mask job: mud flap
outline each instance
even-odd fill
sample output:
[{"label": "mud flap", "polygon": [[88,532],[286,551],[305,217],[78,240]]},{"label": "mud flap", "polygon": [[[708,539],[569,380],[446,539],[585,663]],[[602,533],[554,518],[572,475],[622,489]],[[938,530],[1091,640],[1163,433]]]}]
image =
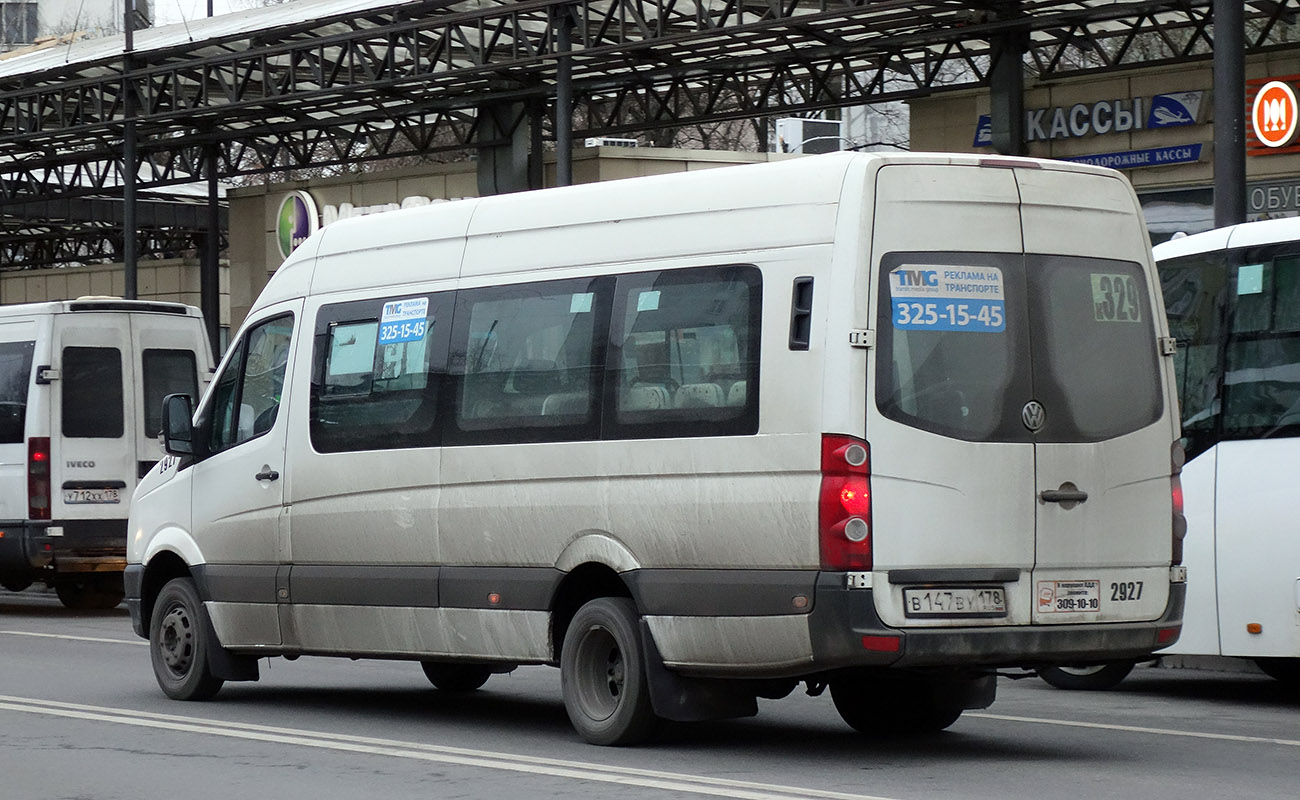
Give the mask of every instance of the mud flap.
[{"label": "mud flap", "polygon": [[645,670],[653,710],[658,717],[671,721],[690,722],[753,716],[757,714],[757,702],[753,693],[744,689],[742,682],[683,676],[666,669],[646,621],[642,619],[639,626]]},{"label": "mud flap", "polygon": [[227,681],[257,681],[260,676],[257,657],[235,654],[218,644],[218,640],[210,617],[205,608],[202,615],[207,641],[213,645],[207,648],[207,658],[209,667],[214,677]]}]

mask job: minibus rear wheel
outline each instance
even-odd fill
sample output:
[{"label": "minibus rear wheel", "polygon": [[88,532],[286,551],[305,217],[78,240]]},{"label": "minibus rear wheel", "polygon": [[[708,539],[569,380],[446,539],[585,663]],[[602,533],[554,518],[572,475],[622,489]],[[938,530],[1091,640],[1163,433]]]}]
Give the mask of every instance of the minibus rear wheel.
[{"label": "minibus rear wheel", "polygon": [[578,610],[568,627],[563,641],[560,665],[563,698],[566,710],[573,726],[586,741],[599,745],[632,745],[646,740],[653,733],[657,720],[652,708],[635,606],[629,598],[608,597],[591,600]]},{"label": "minibus rear wheel", "polygon": [[469,664],[449,662],[423,661],[421,665],[428,680],[438,689],[445,692],[466,692],[475,690],[483,686],[494,672],[488,666],[477,664]]},{"label": "minibus rear wheel", "polygon": [[179,700],[205,700],[214,696],[225,682],[212,673],[208,657],[209,649],[219,645],[209,636],[210,624],[206,611],[190,578],[175,578],[167,583],[158,594],[151,617],[149,642],[152,666],[159,685],[168,697]]}]

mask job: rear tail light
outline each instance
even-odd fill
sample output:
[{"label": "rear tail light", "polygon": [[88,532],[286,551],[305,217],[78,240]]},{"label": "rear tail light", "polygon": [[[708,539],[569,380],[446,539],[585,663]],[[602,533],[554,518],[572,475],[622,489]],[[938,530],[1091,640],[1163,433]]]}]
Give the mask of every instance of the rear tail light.
[{"label": "rear tail light", "polygon": [[1172,510],[1172,565],[1181,565],[1183,558],[1183,544],[1187,529],[1187,522],[1184,512],[1184,500],[1180,474],[1186,458],[1184,449],[1179,442],[1175,441],[1171,449],[1171,488]]},{"label": "rear tail light", "polygon": [[28,440],[28,518],[34,520],[49,520],[51,516],[51,498],[50,441],[49,437],[33,437]]},{"label": "rear tail light", "polygon": [[872,565],[871,504],[869,450],[868,443],[854,437],[826,434],[822,438],[821,479],[819,502],[819,546],[822,569],[830,570],[870,570]]}]

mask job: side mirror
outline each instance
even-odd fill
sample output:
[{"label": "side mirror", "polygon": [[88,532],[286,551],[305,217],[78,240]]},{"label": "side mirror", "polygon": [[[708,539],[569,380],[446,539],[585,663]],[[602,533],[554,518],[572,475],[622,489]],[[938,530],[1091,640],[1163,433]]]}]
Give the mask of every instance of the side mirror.
[{"label": "side mirror", "polygon": [[187,394],[171,394],[164,397],[162,409],[162,433],[164,450],[170,455],[192,455],[194,451],[192,418],[193,414],[191,399]]}]

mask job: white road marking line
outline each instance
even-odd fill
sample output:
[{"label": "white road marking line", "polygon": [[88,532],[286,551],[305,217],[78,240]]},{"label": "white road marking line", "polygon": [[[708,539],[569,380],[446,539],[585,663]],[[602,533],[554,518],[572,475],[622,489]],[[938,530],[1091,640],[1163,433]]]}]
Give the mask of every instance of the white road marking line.
[{"label": "white road marking line", "polygon": [[993,720],[1074,727],[1192,738],[1259,744],[1270,744],[1295,747],[1300,747],[1300,740],[1296,740],[1203,732],[1124,725],[1003,715],[985,713],[965,712],[963,718],[976,718]]},{"label": "white road marking line", "polygon": [[59,639],[77,641],[144,646],[148,646],[148,642],[142,639],[130,640],[57,634],[7,630],[0,630],[0,634],[9,635]]},{"label": "white road marking line", "polygon": [[384,739],[141,712],[128,709],[93,706],[0,695],[0,710],[7,710],[144,727],[418,760],[524,773],[748,800],[891,800],[888,798],[607,765]]}]

